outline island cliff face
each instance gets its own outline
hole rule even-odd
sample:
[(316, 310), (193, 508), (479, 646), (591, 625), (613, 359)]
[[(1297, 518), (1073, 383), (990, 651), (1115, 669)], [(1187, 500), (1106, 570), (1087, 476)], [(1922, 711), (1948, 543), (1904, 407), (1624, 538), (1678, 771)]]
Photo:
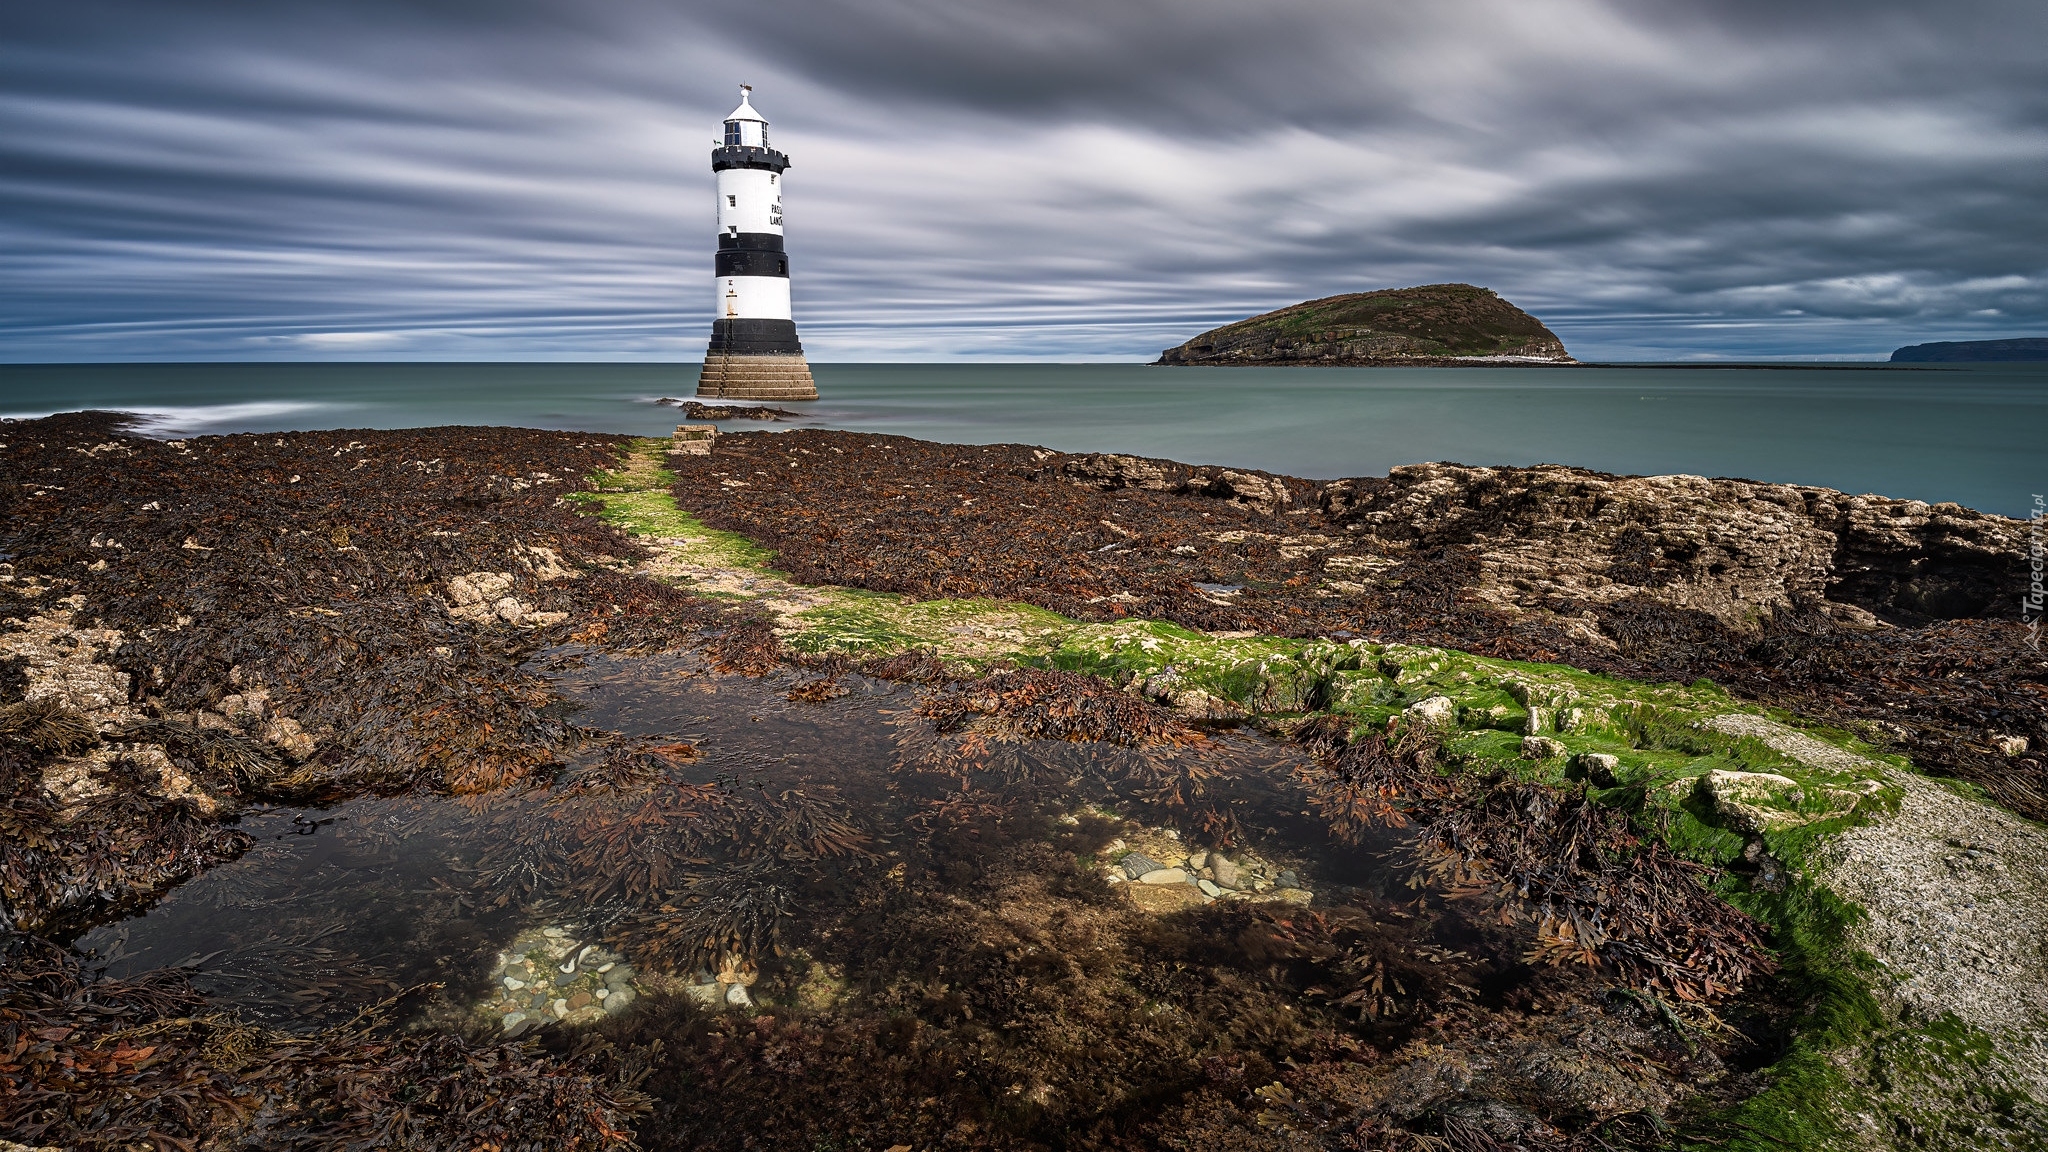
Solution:
[(1340, 295), (1301, 303), (1211, 330), (1162, 353), (1156, 364), (1171, 365), (1466, 366), (1476, 364), (1575, 364), (1559, 338), (1534, 317), (1487, 289), (1466, 284), (1443, 284)]

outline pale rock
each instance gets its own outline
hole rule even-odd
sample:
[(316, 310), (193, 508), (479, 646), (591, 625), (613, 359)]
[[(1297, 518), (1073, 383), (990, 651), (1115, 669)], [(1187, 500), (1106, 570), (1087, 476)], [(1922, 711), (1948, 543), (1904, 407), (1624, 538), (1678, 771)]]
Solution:
[(302, 762), (311, 757), (317, 748), (317, 742), (307, 733), (297, 721), (284, 717), (277, 717), (266, 723), (261, 730), (262, 739), (294, 762)]
[(1060, 461), (1059, 470), (1063, 477), (1071, 483), (1103, 490), (1131, 488), (1166, 492), (1176, 486), (1178, 465), (1125, 455), (1107, 454), (1077, 454)]
[(1224, 888), (1237, 889), (1242, 887), (1242, 876), (1239, 866), (1220, 854), (1213, 852), (1209, 855), (1208, 863), (1215, 875), (1217, 884)]
[(1206, 879), (1198, 880), (1198, 886), (1203, 893), (1212, 898), (1221, 896), (1223, 890), (1215, 883)]
[(1713, 770), (1698, 778), (1696, 792), (1711, 805), (1724, 825), (1739, 832), (1755, 833), (1807, 823), (1809, 818), (1778, 806), (1795, 806), (1804, 800), (1804, 791), (1796, 781), (1779, 774)]
[(1521, 740), (1520, 754), (1525, 759), (1540, 761), (1556, 758), (1565, 755), (1567, 747), (1559, 741), (1547, 737), (1530, 735)]
[[(1684, 475), (1616, 477), (1551, 464), (1526, 468), (1476, 468), (1449, 464), (1395, 466), (1384, 479), (1332, 481), (1318, 495), (1330, 522), (1388, 544), (1471, 549), (1480, 561), (1466, 594), (1509, 611), (1552, 611), (1564, 604), (1599, 607), (1639, 597), (1715, 616), (1735, 631), (1749, 632), (1802, 603), (1827, 605), (1847, 629), (1877, 628), (1880, 616), (1942, 617), (1945, 601), (1977, 597), (1982, 587), (2013, 587), (2028, 549), (2025, 522), (1964, 509), (1790, 485), (1757, 484)], [(1589, 625), (1587, 642), (1603, 648), (1613, 643)]]
[(1186, 885), (1190, 878), (1189, 873), (1180, 867), (1154, 869), (1145, 873), (1138, 878), (1141, 883), (1149, 885)]
[(1600, 787), (1613, 787), (1616, 783), (1615, 773), (1620, 763), (1619, 758), (1613, 754), (1603, 753), (1583, 753), (1575, 758), (1575, 763), (1592, 783)]
[(1456, 713), (1456, 703), (1446, 696), (1435, 695), (1416, 702), (1406, 709), (1407, 714), (1425, 724), (1434, 727), (1449, 727), (1455, 723)]

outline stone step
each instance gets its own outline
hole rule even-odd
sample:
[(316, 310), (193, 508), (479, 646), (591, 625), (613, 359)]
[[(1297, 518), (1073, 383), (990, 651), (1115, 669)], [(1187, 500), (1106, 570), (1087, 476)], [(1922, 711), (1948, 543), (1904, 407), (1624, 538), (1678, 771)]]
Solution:
[(817, 390), (808, 365), (801, 356), (717, 356), (707, 358), (701, 370), (697, 396), (705, 398), (759, 400), (808, 400), (817, 398)]

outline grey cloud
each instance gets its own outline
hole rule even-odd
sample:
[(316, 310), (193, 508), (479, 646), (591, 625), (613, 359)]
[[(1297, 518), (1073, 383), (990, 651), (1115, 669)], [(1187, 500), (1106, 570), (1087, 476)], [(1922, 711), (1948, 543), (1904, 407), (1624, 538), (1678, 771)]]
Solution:
[(1400, 3), (912, 0), (719, 7), (637, 2), (251, 3), (90, 0), (0, 13), (0, 358), (187, 356), (695, 356), (708, 310), (708, 140), (739, 79), (750, 79), (795, 161), (789, 194), (799, 316), (811, 348), (826, 357), (1136, 357), (1251, 311), (1335, 291), (1451, 279), (1488, 283), (1548, 319), (1583, 356), (1869, 354), (1917, 340), (2048, 328), (2048, 240), (2038, 196), (2048, 145), (2047, 9), (2034, 4), (1519, 2)]

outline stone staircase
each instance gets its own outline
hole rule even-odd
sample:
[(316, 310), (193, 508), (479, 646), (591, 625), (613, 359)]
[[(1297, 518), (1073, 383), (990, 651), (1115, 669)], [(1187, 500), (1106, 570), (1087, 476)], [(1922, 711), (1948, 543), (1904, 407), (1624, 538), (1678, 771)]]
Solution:
[(700, 398), (752, 400), (816, 400), (819, 394), (803, 355), (757, 355), (709, 353), (704, 362), (696, 394)]

